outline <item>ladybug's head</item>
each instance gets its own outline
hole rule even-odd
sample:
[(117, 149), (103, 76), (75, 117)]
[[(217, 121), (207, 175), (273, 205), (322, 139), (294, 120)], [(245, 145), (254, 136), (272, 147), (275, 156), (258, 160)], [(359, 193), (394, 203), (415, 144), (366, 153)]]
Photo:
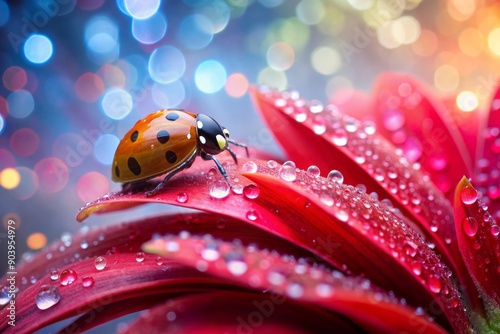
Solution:
[(218, 154), (227, 149), (228, 144), (229, 132), (228, 130), (220, 125), (212, 118), (206, 115), (202, 114), (198, 114), (196, 118), (196, 127), (198, 142), (199, 146), (203, 152), (210, 155), (214, 155)]

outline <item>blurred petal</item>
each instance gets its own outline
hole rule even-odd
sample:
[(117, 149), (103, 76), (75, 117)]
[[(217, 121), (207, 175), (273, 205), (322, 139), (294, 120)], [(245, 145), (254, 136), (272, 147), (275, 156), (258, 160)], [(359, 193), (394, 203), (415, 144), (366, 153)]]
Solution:
[[(321, 307), (348, 317), (362, 328), (372, 333), (400, 333), (404, 331), (415, 332), (417, 327), (427, 333), (442, 333), (446, 332), (427, 318), (418, 314), (413, 310), (385, 292), (370, 284), (368, 280), (357, 277), (347, 277), (338, 272), (330, 272), (320, 267), (313, 267), (275, 254), (271, 254), (254, 249), (239, 247), (235, 244), (193, 237), (188, 238), (166, 237), (146, 243), (143, 249), (189, 265), (211, 275), (232, 281), (238, 285), (248, 286), (258, 290), (269, 290), (284, 300), (296, 301)], [(167, 243), (178, 243), (180, 251), (166, 251)], [(217, 252), (217, 256), (206, 257), (207, 252)], [(466, 333), (466, 327), (458, 328), (456, 332)]]
[(345, 333), (360, 333), (359, 327), (343, 318), (330, 313), (312, 305), (296, 303), (276, 294), (265, 293), (231, 292), (222, 291), (181, 297), (167, 302), (141, 314), (139, 318), (124, 329), (120, 334), (143, 333), (153, 334), (168, 333), (194, 333), (272, 333), (325, 333), (334, 329), (338, 332)]

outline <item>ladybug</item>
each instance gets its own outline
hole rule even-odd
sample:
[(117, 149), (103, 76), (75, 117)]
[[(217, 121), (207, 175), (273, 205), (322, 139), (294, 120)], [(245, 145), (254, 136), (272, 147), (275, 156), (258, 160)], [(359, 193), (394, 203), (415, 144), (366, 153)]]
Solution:
[(112, 180), (127, 184), (138, 181), (143, 181), (166, 173), (165, 178), (151, 191), (146, 192), (146, 196), (152, 195), (158, 191), (176, 174), (182, 170), (190, 167), (198, 155), (204, 160), (213, 160), (222, 175), (231, 187), (225, 170), (215, 156), (227, 149), (237, 164), (237, 158), (235, 152), (227, 145), (230, 143), (237, 146), (244, 147), (248, 157), (248, 149), (246, 145), (234, 141), (229, 138), (229, 131), (212, 118), (206, 115), (187, 112), (181, 109), (164, 109), (152, 113), (136, 123), (127, 133), (117, 147), (112, 164)]

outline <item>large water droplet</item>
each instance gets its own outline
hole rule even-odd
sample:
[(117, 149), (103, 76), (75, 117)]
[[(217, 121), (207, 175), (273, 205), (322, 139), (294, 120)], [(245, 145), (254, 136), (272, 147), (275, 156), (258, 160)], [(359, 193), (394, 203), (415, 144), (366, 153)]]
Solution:
[(260, 190), (255, 184), (248, 184), (250, 185), (246, 185), (243, 189), (243, 193), (246, 198), (250, 199), (254, 199), (258, 197), (259, 196)]
[(411, 263), (410, 266), (412, 270), (415, 275), (420, 275), (422, 272), (422, 264), (419, 262), (415, 261)]
[(176, 198), (177, 202), (181, 203), (185, 203), (187, 202), (189, 197), (187, 193), (183, 192), (182, 192), (178, 194)]
[(61, 297), (59, 290), (55, 286), (47, 285), (43, 285), (40, 289), (35, 298), (36, 304), (39, 309), (42, 310), (48, 309), (56, 304), (60, 301)]
[(272, 169), (276, 168), (278, 165), (278, 163), (274, 160), (270, 160), (267, 162), (267, 166)]
[(349, 216), (347, 212), (343, 210), (335, 210), (334, 214), (336, 218), (343, 222), (347, 222), (349, 218)]
[(93, 277), (91, 276), (86, 276), (82, 279), (82, 283), (83, 287), (90, 287), (94, 285), (95, 281)]
[(466, 234), (467, 235), (471, 237), (475, 236), (478, 230), (478, 224), (477, 220), (473, 217), (467, 217), (465, 218), (464, 218), (462, 223), (463, 225), (463, 229)]
[(431, 292), (437, 293), (441, 292), (442, 287), (441, 282), (439, 277), (434, 275), (431, 275), (428, 279), (428, 286)]
[(318, 135), (325, 133), (327, 124), (325, 119), (323, 118), (325, 117), (318, 116), (314, 116), (312, 120), (312, 125), (314, 133)]
[(308, 167), (307, 171), (307, 175), (312, 178), (316, 178), (320, 176), (320, 171), (319, 167), (315, 166), (316, 165), (312, 165)]
[(104, 269), (106, 266), (106, 259), (104, 257), (100, 256), (99, 256), (95, 259), (94, 263), (96, 270), (100, 271)]
[(80, 244), (80, 248), (84, 250), (88, 248), (89, 244), (88, 243), (84, 238), (83, 240), (81, 240)]
[(460, 195), (462, 202), (467, 205), (470, 205), (476, 202), (478, 198), (478, 194), (476, 190), (472, 187), (468, 186), (461, 190)]
[(418, 247), (414, 242), (410, 241), (406, 241), (403, 247), (405, 254), (411, 257), (414, 257), (417, 253), (417, 247)]
[(500, 233), (500, 227), (498, 225), (495, 225), (491, 226), (491, 234), (495, 236), (498, 236)]
[(291, 161), (287, 161), (280, 167), (279, 174), (280, 178), (286, 181), (291, 182), (292, 182), (296, 180), (296, 168), (295, 163)]
[(255, 162), (251, 161), (248, 161), (244, 163), (241, 169), (242, 173), (256, 173), (258, 168), (257, 164)]
[(210, 188), (210, 196), (214, 198), (219, 199), (225, 198), (229, 194), (230, 188), (227, 182), (220, 180), (222, 181), (217, 181), (212, 184)]
[(60, 273), (60, 279), (61, 285), (65, 286), (68, 285), (72, 284), (73, 282), (77, 280), (78, 276), (76, 272), (72, 269), (67, 269)]
[(341, 184), (343, 183), (344, 179), (343, 175), (340, 171), (336, 170), (331, 170), (333, 171), (330, 171), (327, 177), (327, 179), (336, 183)]

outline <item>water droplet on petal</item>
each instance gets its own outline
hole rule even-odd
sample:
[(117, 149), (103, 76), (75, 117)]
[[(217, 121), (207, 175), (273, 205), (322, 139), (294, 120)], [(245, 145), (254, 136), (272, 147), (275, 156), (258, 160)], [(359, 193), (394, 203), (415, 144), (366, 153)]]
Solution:
[(324, 283), (320, 283), (315, 287), (315, 291), (317, 295), (321, 297), (326, 298), (330, 297), (333, 293), (333, 289), (331, 285)]
[(217, 244), (214, 242), (208, 242), (201, 252), (201, 254), (202, 258), (208, 261), (215, 261), (220, 258), (220, 253), (219, 253)]
[(246, 185), (243, 189), (243, 193), (246, 198), (250, 199), (254, 199), (258, 197), (259, 196), (260, 190), (255, 184), (248, 184), (250, 185)]
[(88, 248), (89, 244), (88, 243), (84, 238), (83, 240), (81, 240), (80, 244), (80, 248), (84, 250)]
[(461, 190), (460, 195), (462, 202), (467, 205), (470, 205), (476, 202), (478, 198), (478, 196), (477, 192), (473, 187), (467, 186)]
[(267, 163), (267, 166), (272, 169), (276, 168), (278, 165), (278, 163), (277, 162), (273, 160), (269, 160)]
[(66, 286), (71, 284), (75, 281), (76, 281), (78, 277), (76, 272), (72, 269), (67, 269), (60, 273), (60, 279), (61, 285)]
[(500, 233), (500, 227), (497, 225), (493, 225), (491, 228), (491, 234), (495, 236), (498, 236)]
[(291, 161), (287, 161), (280, 167), (279, 174), (280, 178), (286, 181), (291, 182), (292, 182), (296, 180), (296, 168), (295, 163)]
[(334, 200), (333, 199), (329, 194), (325, 193), (321, 193), (319, 196), (321, 202), (328, 206), (332, 206), (334, 204)]
[(431, 292), (438, 293), (441, 291), (442, 287), (441, 282), (439, 277), (434, 275), (431, 275), (428, 279), (428, 286)]
[(240, 184), (233, 184), (232, 187), (232, 191), (236, 194), (237, 194), (241, 195), (243, 192), (243, 186)]
[(304, 288), (301, 284), (297, 283), (293, 282), (295, 283), (291, 283), (287, 286), (286, 291), (287, 295), (292, 298), (301, 298), (304, 292)]
[(212, 184), (210, 188), (210, 196), (214, 198), (219, 199), (225, 198), (229, 194), (230, 188), (226, 181), (217, 181)]
[(249, 220), (253, 221), (257, 220), (257, 212), (253, 210), (251, 210), (247, 212), (246, 216)]
[(163, 263), (163, 258), (159, 256), (157, 257), (156, 257), (155, 261), (158, 266), (161, 266)]
[(326, 126), (327, 124), (325, 119), (323, 118), (325, 117), (315, 116), (312, 120), (312, 125), (314, 133), (318, 135), (323, 135), (321, 134), (325, 133), (327, 127)]
[(413, 242), (408, 240), (409, 241), (406, 241), (403, 247), (405, 254), (411, 257), (413, 257), (417, 254), (417, 250), (418, 246)]
[(336, 129), (333, 134), (332, 136), (332, 140), (335, 145), (340, 146), (344, 146), (347, 144), (348, 140), (348, 136), (346, 131), (342, 129)]
[(342, 210), (336, 210), (334, 213), (335, 217), (339, 219), (339, 220), (343, 222), (347, 222), (349, 218), (348, 213), (346, 211)]
[(55, 280), (59, 279), (59, 275), (58, 271), (54, 270), (52, 270), (50, 274), (50, 276), (51, 280), (55, 281)]
[(218, 173), (217, 168), (215, 167), (211, 167), (207, 173), (207, 175), (206, 173), (208, 179), (214, 179), (214, 178)]
[(59, 290), (55, 286), (47, 285), (43, 285), (40, 289), (35, 298), (36, 304), (39, 309), (42, 310), (48, 309), (56, 304), (60, 301), (61, 297)]
[(5, 286), (2, 286), (0, 290), (0, 306), (3, 306), (10, 302), (11, 298), (9, 288), (6, 284)]
[(463, 229), (466, 234), (467, 235), (471, 237), (475, 236), (478, 230), (478, 224), (477, 220), (473, 217), (467, 217), (465, 218), (464, 218), (462, 223), (463, 225)]
[(411, 266), (410, 264), (412, 270), (415, 275), (420, 275), (422, 272), (422, 264), (419, 262), (415, 262), (417, 261), (413, 262), (412, 261)]
[(104, 257), (100, 256), (99, 256), (95, 259), (94, 263), (96, 270), (100, 271), (104, 269), (106, 266), (106, 259)]
[(256, 173), (258, 168), (257, 164), (255, 162), (251, 161), (248, 161), (244, 163), (241, 169), (242, 173)]
[(308, 167), (307, 171), (307, 175), (312, 178), (316, 178), (320, 176), (320, 171), (319, 167), (315, 166), (316, 165), (312, 165)]
[(187, 193), (183, 192), (182, 192), (178, 194), (176, 198), (177, 202), (181, 203), (185, 203), (187, 202), (189, 197)]
[(136, 258), (135, 258), (138, 263), (139, 261), (139, 263), (144, 261), (145, 257), (145, 253), (143, 252), (139, 252), (137, 253), (136, 254)]
[(82, 283), (83, 287), (92, 287), (94, 285), (95, 281), (93, 277), (91, 276), (86, 276), (82, 279)]
[(336, 183), (341, 184), (343, 183), (344, 179), (343, 175), (340, 171), (336, 170), (331, 170), (333, 171), (330, 171), (327, 177), (327, 179)]
[(226, 254), (224, 258), (225, 262), (226, 262), (227, 268), (233, 275), (238, 276), (242, 275), (247, 271), (248, 267), (247, 263), (245, 262), (243, 253), (242, 253), (238, 251), (231, 251)]

